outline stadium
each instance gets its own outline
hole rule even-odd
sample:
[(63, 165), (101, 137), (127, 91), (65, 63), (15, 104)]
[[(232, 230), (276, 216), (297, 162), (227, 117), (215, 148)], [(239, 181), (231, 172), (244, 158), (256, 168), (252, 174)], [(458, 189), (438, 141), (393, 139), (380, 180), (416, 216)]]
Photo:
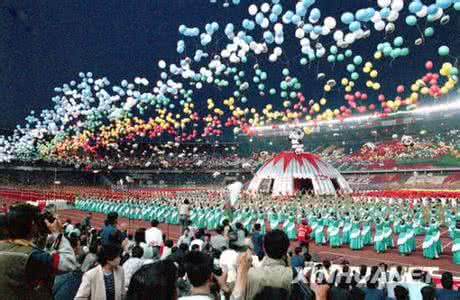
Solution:
[[(108, 4), (104, 7), (73, 5), (34, 7), (2, 4), (4, 42), (13, 45), (2, 49), (0, 87), (4, 91), (4, 117), (0, 124), (0, 269), (14, 271), (0, 277), (0, 288), (8, 299), (282, 299), (460, 299), (460, 89), (458, 85), (459, 1), (438, 0), (428, 4), (421, 1), (381, 0), (362, 8), (362, 4), (326, 5), (322, 0), (282, 1), (199, 0), (200, 4), (181, 0), (167, 5), (162, 3)], [(16, 57), (13, 48), (24, 52), (24, 61)], [(124, 37), (132, 37), (132, 45), (124, 47)], [(155, 45), (148, 52), (144, 44), (153, 40)], [(86, 34), (77, 28), (92, 23)], [(62, 40), (62, 49), (50, 46)], [(32, 72), (23, 73), (25, 61)], [(79, 71), (93, 66), (95, 72)], [(83, 19), (74, 20), (74, 12)]]

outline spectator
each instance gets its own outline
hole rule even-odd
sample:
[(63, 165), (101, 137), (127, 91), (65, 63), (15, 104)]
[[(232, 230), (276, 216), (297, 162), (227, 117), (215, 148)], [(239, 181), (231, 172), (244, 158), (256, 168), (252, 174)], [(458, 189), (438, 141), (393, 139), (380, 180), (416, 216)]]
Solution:
[(160, 257), (160, 247), (163, 243), (163, 236), (162, 231), (158, 228), (159, 222), (156, 220), (152, 220), (151, 223), (151, 228), (145, 231), (145, 238), (147, 245), (149, 245), (153, 250), (153, 256), (156, 257)]
[(124, 273), (123, 268), (119, 266), (120, 261), (121, 247), (115, 244), (111, 244), (102, 247), (98, 257), (99, 265), (84, 274), (83, 277), (82, 282), (75, 298), (76, 300), (81, 299), (85, 299), (98, 300), (103, 299), (120, 300), (124, 299), (125, 293)]
[(280, 230), (273, 230), (264, 235), (264, 251), (266, 255), (263, 259), (260, 266), (256, 268), (252, 267), (248, 273), (248, 282), (246, 295), (246, 299), (252, 299), (266, 287), (279, 288), (285, 289), (289, 291), (293, 277), (293, 272), (287, 259), (287, 251), (289, 247), (289, 240), (286, 234)]
[(191, 241), (191, 233), (189, 228), (185, 228), (183, 229), (183, 233), (180, 237), (177, 243), (178, 245), (185, 244), (190, 245)]
[(147, 300), (151, 299), (164, 300), (176, 300), (177, 298), (176, 282), (178, 278), (178, 272), (177, 268), (172, 261), (168, 260), (160, 261), (151, 264), (145, 265), (138, 270), (132, 277), (127, 294), (127, 299), (132, 300)]
[(130, 258), (123, 264), (123, 268), (125, 276), (125, 288), (127, 289), (130, 283), (131, 278), (134, 274), (138, 270), (144, 265), (144, 261), (142, 260), (143, 254), (143, 249), (142, 247), (137, 245), (132, 249), (131, 253), (132, 253)]
[[(57, 241), (66, 239), (62, 236), (63, 228), (57, 217), (51, 224), (47, 219), (43, 220), (39, 214), (38, 208), (29, 204), (18, 204), (10, 207), (7, 217), (6, 224), (9, 239), (0, 241), (0, 285), (1, 297), (4, 299), (52, 299), (52, 288), (54, 281), (54, 274), (58, 267), (57, 263), (61, 258), (60, 252), (64, 247), (68, 247), (69, 243), (65, 244), (60, 242), (56, 243), (56, 251), (50, 254), (36, 247), (33, 242), (34, 235), (38, 232), (43, 233), (49, 232), (55, 237)], [(71, 249), (64, 251), (70, 254), (74, 251)], [(14, 281), (14, 286), (10, 283)], [(10, 270), (8, 273), (4, 270)]]
[(141, 228), (137, 229), (134, 236), (135, 244), (143, 248), (143, 255), (142, 259), (146, 260), (150, 260), (154, 258), (154, 253), (152, 247), (149, 246), (145, 241), (146, 229), (144, 228)]
[(181, 231), (182, 231), (186, 228), (188, 221), (188, 220), (190, 213), (190, 203), (188, 199), (185, 199), (182, 205), (179, 206), (179, 218), (181, 227)]
[(84, 228), (90, 228), (92, 224), (91, 225), (92, 216), (92, 212), (88, 212), (88, 213), (84, 218), (81, 223), (81, 226)]
[(224, 290), (226, 292), (230, 292), (226, 284), (226, 275), (225, 273), (220, 276), (213, 274), (213, 261), (210, 256), (201, 252), (190, 252), (185, 259), (185, 270), (188, 278), (192, 286), (191, 295), (179, 298), (179, 300), (213, 300), (217, 296), (212, 294), (211, 286), (213, 286), (213, 282), (217, 282), (219, 288)]
[(202, 232), (200, 229), (197, 233), (196, 231), (195, 237), (190, 244), (189, 248), (191, 249), (189, 250), (194, 250), (192, 249), (196, 244), (198, 251), (202, 251), (204, 245), (204, 241), (200, 238), (202, 238)]
[(173, 242), (172, 240), (166, 240), (166, 241), (163, 248), (162, 254), (160, 259), (163, 260), (170, 256), (172, 252)]
[(358, 282), (355, 280), (355, 276), (352, 276), (351, 284), (351, 288), (350, 292), (353, 300), (364, 300), (366, 296), (365, 292), (357, 286)]
[(401, 285), (397, 285), (394, 289), (395, 298), (393, 299), (400, 300), (409, 300), (409, 292), (406, 288)]
[(225, 238), (223, 234), (223, 230), (224, 231), (222, 226), (220, 226), (216, 228), (216, 234), (212, 236), (211, 235), (210, 243), (212, 247), (213, 248), (221, 251), (227, 248), (228, 248), (228, 242)]
[(329, 300), (354, 300), (349, 290), (348, 278), (344, 276), (341, 276), (339, 280), (337, 287), (334, 286), (333, 285), (329, 291)]
[(128, 225), (127, 223), (123, 223), (121, 224), (120, 224), (121, 240), (123, 241), (128, 238)]
[(117, 231), (116, 224), (117, 226), (118, 216), (117, 212), (109, 212), (103, 226), (100, 234), (101, 238), (101, 244), (104, 246), (109, 245), (112, 238), (110, 237), (114, 236)]
[(363, 289), (363, 290), (365, 294), (365, 300), (385, 300), (385, 298), (384, 291), (377, 288), (378, 286), (378, 281), (374, 279), (374, 273), (373, 275), (372, 273), (370, 278), (367, 282), (367, 288)]
[(389, 279), (387, 283), (386, 284), (387, 297), (392, 299), (396, 299), (394, 288), (395, 290), (395, 287), (402, 284), (403, 273), (403, 269), (401, 265), (396, 267), (396, 272), (394, 273), (390, 273)]
[(411, 280), (406, 283), (405, 286), (408, 289), (409, 293), (409, 298), (412, 300), (422, 300), (423, 298), (422, 299), (421, 289), (428, 285), (423, 281), (424, 279), (424, 275), (422, 270), (418, 269), (414, 270), (413, 270), (411, 278)]
[(89, 251), (86, 255), (81, 266), (81, 270), (82, 272), (86, 272), (94, 267), (97, 261), (97, 254), (99, 250), (100, 244), (100, 240), (96, 238), (94, 238), (90, 240)]
[(445, 272), (442, 274), (441, 281), (442, 289), (436, 289), (436, 299), (439, 300), (447, 300), (460, 299), (460, 291), (457, 291), (453, 290), (453, 274), (449, 272)]
[(238, 222), (235, 225), (236, 236), (236, 240), (234, 242), (233, 240), (233, 245), (238, 248), (243, 248), (245, 245), (245, 234), (242, 223)]
[(254, 249), (255, 254), (258, 256), (259, 261), (261, 261), (262, 260), (264, 256), (263, 243), (263, 236), (261, 232), (261, 224), (258, 224), (258, 223), (254, 225), (254, 231), (252, 235), (252, 242)]
[(436, 292), (434, 288), (430, 286), (426, 286), (421, 289), (422, 299), (425, 300), (435, 300), (436, 298), (435, 299)]
[(301, 247), (296, 247), (294, 251), (294, 256), (292, 256), (291, 260), (291, 264), (293, 271), (294, 274), (297, 274), (297, 270), (299, 269), (302, 270), (304, 266), (304, 257), (301, 255), (302, 249)]
[(188, 245), (186, 244), (180, 244), (178, 248), (168, 259), (178, 263), (179, 265), (183, 265), (184, 263), (185, 257), (188, 252)]

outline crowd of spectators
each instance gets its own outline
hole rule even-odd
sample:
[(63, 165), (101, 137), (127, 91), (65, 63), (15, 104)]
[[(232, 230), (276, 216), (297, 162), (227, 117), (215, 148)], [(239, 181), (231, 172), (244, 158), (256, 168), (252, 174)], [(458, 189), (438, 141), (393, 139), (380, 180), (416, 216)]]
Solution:
[(232, 226), (226, 219), (213, 233), (185, 224), (182, 235), (175, 244), (158, 228), (158, 221), (152, 219), (150, 228), (138, 228), (132, 233), (127, 230), (126, 224), (119, 224), (117, 212), (108, 213), (104, 226), (99, 230), (92, 227), (92, 214), (88, 214), (76, 224), (69, 219), (63, 222), (50, 208), (41, 213), (38, 208), (27, 204), (17, 204), (1, 217), (0, 268), (5, 271), (0, 274), (0, 288), (3, 299), (92, 299), (96, 300), (147, 299), (169, 300), (248, 299), (317, 299), (322, 300), (351, 299), (383, 299), (459, 299), (460, 292), (453, 290), (453, 275), (447, 272), (442, 275), (442, 288), (435, 288), (428, 273), (418, 270), (409, 271), (400, 266), (391, 271), (386, 265), (353, 267), (345, 260), (338, 266), (333, 267), (330, 261), (319, 261), (317, 255), (308, 253), (309, 229), (307, 224), (299, 233), (299, 246), (291, 249), (289, 239), (283, 231), (275, 230), (262, 234), (257, 223), (252, 232), (247, 232), (239, 222)]

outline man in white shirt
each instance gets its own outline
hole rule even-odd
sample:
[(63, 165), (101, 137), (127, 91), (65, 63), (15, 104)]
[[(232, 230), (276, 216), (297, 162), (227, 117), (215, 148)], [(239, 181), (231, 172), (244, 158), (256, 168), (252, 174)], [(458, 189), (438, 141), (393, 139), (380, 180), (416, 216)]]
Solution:
[(157, 256), (159, 256), (160, 245), (161, 246), (163, 242), (163, 237), (162, 232), (158, 227), (159, 223), (157, 220), (153, 220), (152, 219), (151, 224), (152, 227), (145, 232), (145, 238), (147, 245), (148, 245), (153, 248), (156, 253)]
[(428, 286), (429, 285), (424, 282), (425, 277), (423, 271), (418, 269), (416, 269), (412, 271), (412, 276), (409, 275), (407, 281), (403, 286), (408, 289), (409, 293), (409, 298), (412, 300), (423, 300), (421, 289), (426, 286)]

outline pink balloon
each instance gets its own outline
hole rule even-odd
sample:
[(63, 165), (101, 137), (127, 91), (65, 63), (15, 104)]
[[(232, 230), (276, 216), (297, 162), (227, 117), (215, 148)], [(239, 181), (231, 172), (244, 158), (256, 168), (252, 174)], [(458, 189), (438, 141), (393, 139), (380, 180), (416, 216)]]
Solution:
[(368, 99), (368, 95), (365, 93), (364, 92), (361, 96), (362, 101), (363, 100), (367, 100)]
[(403, 85), (399, 85), (396, 90), (398, 93), (403, 93), (405, 89)]
[(356, 98), (360, 98), (361, 96), (361, 92), (357, 91), (358, 92), (354, 92), (356, 93), (354, 94)]
[(429, 60), (425, 63), (425, 67), (427, 70), (431, 70), (433, 67), (433, 62)]
[(383, 102), (381, 101), (385, 101), (385, 96), (382, 94), (381, 93), (378, 97), (378, 101)]

